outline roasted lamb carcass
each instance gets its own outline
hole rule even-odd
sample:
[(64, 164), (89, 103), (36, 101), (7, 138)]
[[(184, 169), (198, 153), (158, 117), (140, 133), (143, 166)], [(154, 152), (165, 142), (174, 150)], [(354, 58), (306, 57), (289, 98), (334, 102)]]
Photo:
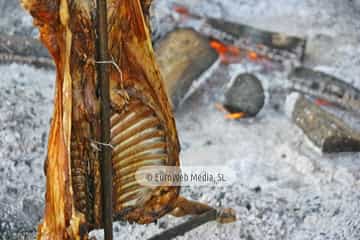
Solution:
[(124, 220), (143, 224), (150, 223), (172, 211), (177, 216), (202, 213), (212, 208), (205, 205), (194, 203), (179, 197), (179, 186), (159, 186), (155, 188), (138, 184), (134, 175), (139, 168), (146, 166), (179, 166), (179, 144), (174, 120), (158, 67), (155, 63), (147, 19), (150, 0), (108, 0), (108, 49), (111, 60), (106, 63), (97, 61), (95, 0), (23, 0), (22, 4), (31, 14), (40, 31), (42, 41), (54, 59), (57, 73), (56, 86), (55, 109), (50, 132), (48, 147), (48, 154), (45, 167), (47, 180), (46, 189), (46, 203), (44, 221), (39, 227), (38, 239), (86, 239), (89, 230), (103, 227), (102, 208), (103, 200), (101, 195), (102, 187), (99, 154), (101, 142), (100, 119), (97, 68), (97, 64), (109, 64), (110, 91), (111, 97), (111, 135), (113, 178), (113, 211), (115, 220)]

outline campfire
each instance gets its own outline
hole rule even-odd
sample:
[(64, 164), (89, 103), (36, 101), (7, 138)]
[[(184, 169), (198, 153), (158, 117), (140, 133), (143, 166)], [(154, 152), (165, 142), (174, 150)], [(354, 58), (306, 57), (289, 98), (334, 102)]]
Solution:
[[(31, 201), (21, 201), (21, 206), (14, 207), (15, 218), (0, 215), (0, 239), (33, 238), (37, 233), (38, 239), (104, 239), (101, 229), (105, 229), (105, 239), (121, 239), (126, 236), (142, 239), (170, 239), (184, 235), (184, 239), (198, 239), (202, 236), (211, 239), (296, 239), (314, 239), (323, 234), (331, 239), (339, 233), (349, 231), (344, 239), (357, 239), (360, 210), (357, 205), (359, 177), (360, 127), (360, 84), (353, 71), (345, 64), (357, 58), (356, 42), (349, 36), (336, 37), (322, 29), (319, 33), (316, 24), (307, 26), (311, 35), (284, 27), (286, 20), (273, 27), (265, 22), (260, 25), (255, 18), (268, 17), (261, 4), (253, 4), (265, 16), (249, 14), (242, 18), (234, 12), (240, 3), (214, 0), (208, 2), (159, 0), (149, 9), (151, 1), (113, 1), (109, 6), (108, 23), (111, 27), (107, 35), (108, 52), (99, 44), (100, 30), (89, 26), (98, 26), (97, 17), (89, 17), (84, 6), (71, 5), (69, 13), (39, 6), (45, 2), (28, 0), (22, 3), (35, 19), (35, 23), (40, 29), (41, 41), (25, 35), (12, 35), (0, 33), (0, 67), (24, 71), (36, 71), (31, 74), (57, 74), (55, 108), (51, 126), (42, 122), (44, 129), (50, 128), (49, 137), (44, 166), (45, 174), (36, 193), (27, 192), (27, 197), (41, 199), (35, 210), (38, 218), (22, 217), (31, 206)], [(154, 187), (139, 184), (134, 176), (142, 168), (180, 167), (185, 175), (190, 167), (213, 168), (224, 166), (231, 170), (221, 175), (236, 175), (236, 180), (223, 185), (161, 185)], [(30, 163), (31, 173), (24, 174), (22, 165), (5, 171), (10, 180), (13, 174), (42, 175), (39, 166), (44, 161), (38, 157), (36, 168)], [(14, 114), (4, 117), (4, 125), (14, 122), (21, 125)], [(109, 100), (105, 100), (107, 85), (99, 85), (106, 77), (110, 82)], [(21, 199), (6, 182), (4, 193)], [(333, 10), (340, 16), (351, 8)], [(26, 130), (21, 130), (21, 141), (26, 141)], [(12, 92), (22, 99), (16, 86)], [(0, 91), (0, 98), (12, 94), (8, 93)], [(108, 156), (110, 160), (105, 168), (103, 163)], [(53, 104), (48, 96), (47, 109)], [(342, 33), (341, 27), (335, 25), (337, 32)], [(330, 224), (333, 218), (337, 223), (335, 227)], [(108, 53), (100, 57), (101, 49)], [(114, 10), (124, 3), (121, 11)], [(343, 66), (336, 60), (340, 56)], [(322, 9), (320, 4), (313, 9)], [(0, 198), (0, 212), (3, 203)]]

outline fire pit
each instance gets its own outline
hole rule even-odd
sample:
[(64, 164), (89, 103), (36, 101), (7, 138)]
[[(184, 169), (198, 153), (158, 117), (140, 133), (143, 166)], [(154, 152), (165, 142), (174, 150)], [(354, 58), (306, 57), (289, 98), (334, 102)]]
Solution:
[[(183, 166), (228, 166), (236, 172), (236, 182), (223, 186), (195, 186), (182, 188), (182, 196), (217, 207), (230, 207), (236, 210), (239, 221), (223, 226), (213, 222), (186, 233), (182, 239), (360, 239), (360, 202), (359, 185), (360, 155), (358, 151), (360, 124), (359, 92), (360, 58), (358, 43), (360, 22), (360, 11), (354, 1), (281, 0), (276, 2), (268, 0), (259, 2), (220, 0), (205, 1), (189, 0), (180, 1), (158, 0), (151, 10), (152, 16), (153, 39), (158, 60), (173, 103), (182, 152), (180, 158)], [(54, 71), (41, 50), (28, 53), (14, 49), (10, 37), (0, 43), (1, 79), (0, 101), (2, 129), (0, 133), (1, 158), (0, 173), (0, 239), (32, 239), (42, 215), (45, 181), (43, 173), (43, 162), (52, 104)], [(114, 226), (114, 239), (148, 239), (190, 219), (167, 216), (150, 225), (133, 225), (117, 221)], [(238, 91), (239, 96), (248, 92), (248, 84), (234, 84), (245, 79), (257, 79), (262, 87), (255, 87), (254, 94), (264, 98), (264, 104), (257, 104), (259, 111), (250, 115), (246, 107), (232, 108), (228, 104), (242, 104), (236, 101), (228, 103), (228, 91)], [(19, 27), (29, 33), (33, 32), (28, 17)], [(102, 231), (93, 231), (91, 235), (102, 240)], [(30, 37), (17, 34), (17, 44)], [(293, 92), (301, 93), (301, 98), (288, 97)], [(350, 137), (355, 147), (348, 149)], [(10, 32), (18, 33), (17, 27)], [(331, 130), (337, 134), (327, 134)]]

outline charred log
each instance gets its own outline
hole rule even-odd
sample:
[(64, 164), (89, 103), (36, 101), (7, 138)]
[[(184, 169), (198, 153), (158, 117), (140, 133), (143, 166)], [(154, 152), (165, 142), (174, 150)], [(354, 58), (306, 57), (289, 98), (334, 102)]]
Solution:
[(297, 91), (314, 97), (323, 99), (328, 101), (336, 105), (345, 109), (359, 113), (360, 109), (360, 90), (340, 79), (325, 73), (302, 67), (298, 67), (289, 75), (290, 85), (290, 90)]
[(348, 152), (356, 152), (360, 151), (360, 134), (353, 131), (350, 126), (343, 121), (305, 98), (299, 94), (295, 93), (288, 97), (287, 102), (289, 112), (288, 113), (290, 118), (296, 123), (298, 127), (302, 129), (304, 133), (315, 146), (325, 153)]
[(156, 46), (156, 54), (159, 65), (165, 81), (167, 92), (171, 98), (173, 106), (177, 107), (181, 102), (191, 86), (194, 80), (196, 79), (214, 63), (218, 57), (215, 51), (210, 47), (208, 39), (191, 29), (179, 29), (172, 32), (165, 36)]

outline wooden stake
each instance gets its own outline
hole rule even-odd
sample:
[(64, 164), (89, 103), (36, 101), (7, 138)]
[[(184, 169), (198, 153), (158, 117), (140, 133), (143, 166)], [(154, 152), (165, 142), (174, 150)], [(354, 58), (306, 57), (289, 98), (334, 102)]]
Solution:
[[(104, 226), (105, 240), (113, 240), (112, 225), (113, 216), (112, 211), (113, 206), (112, 201), (112, 163), (111, 158), (112, 150), (109, 146), (110, 140), (110, 104), (109, 81), (108, 64), (99, 63), (98, 66), (98, 78), (100, 89), (100, 99), (101, 131), (101, 141), (102, 143), (100, 156), (101, 162), (102, 186), (103, 193), (102, 197), (103, 213), (103, 222)], [(97, 0), (97, 34), (98, 38), (96, 44), (98, 57), (97, 61), (102, 62), (109, 61), (108, 50), (107, 13), (107, 5), (106, 0)]]

